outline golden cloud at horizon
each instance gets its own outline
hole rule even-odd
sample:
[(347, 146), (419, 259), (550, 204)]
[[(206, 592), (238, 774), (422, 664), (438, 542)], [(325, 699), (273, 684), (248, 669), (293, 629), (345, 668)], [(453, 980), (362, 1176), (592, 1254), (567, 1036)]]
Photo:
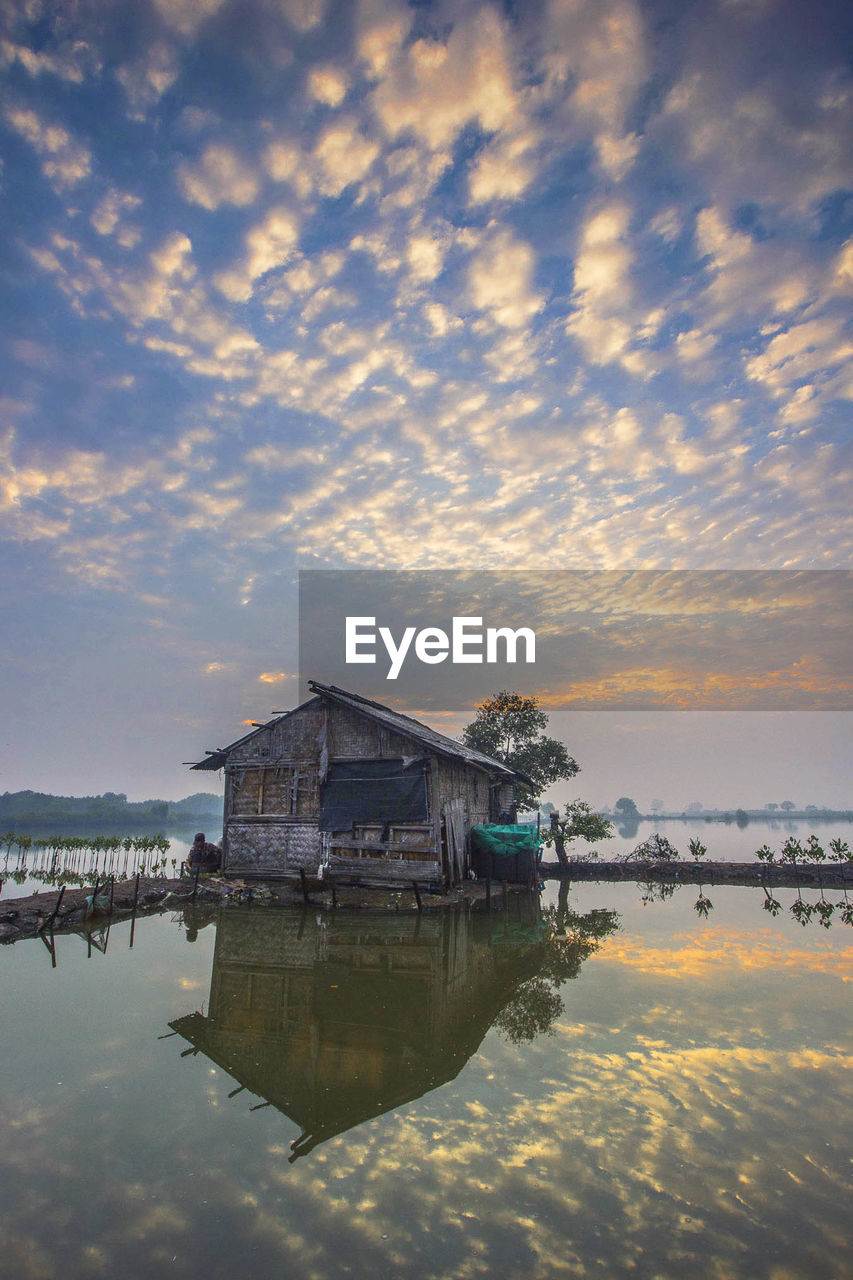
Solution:
[(725, 926), (710, 926), (695, 933), (674, 934), (669, 944), (656, 943), (646, 936), (622, 931), (602, 942), (596, 963), (611, 961), (647, 975), (686, 979), (710, 979), (725, 969), (735, 969), (744, 972), (775, 969), (789, 972), (821, 974), (839, 978), (845, 983), (853, 980), (853, 944), (840, 946), (829, 939), (811, 938), (809, 947), (798, 945), (785, 935), (770, 929), (739, 930)]

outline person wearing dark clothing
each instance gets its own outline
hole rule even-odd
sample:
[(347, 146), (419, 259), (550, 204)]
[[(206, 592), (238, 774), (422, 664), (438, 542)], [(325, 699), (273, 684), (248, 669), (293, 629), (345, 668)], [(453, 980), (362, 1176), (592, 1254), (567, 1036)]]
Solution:
[(196, 834), (186, 861), (187, 870), (193, 871), (197, 868), (201, 871), (213, 872), (219, 869), (221, 858), (221, 846), (206, 841), (205, 833), (201, 832)]

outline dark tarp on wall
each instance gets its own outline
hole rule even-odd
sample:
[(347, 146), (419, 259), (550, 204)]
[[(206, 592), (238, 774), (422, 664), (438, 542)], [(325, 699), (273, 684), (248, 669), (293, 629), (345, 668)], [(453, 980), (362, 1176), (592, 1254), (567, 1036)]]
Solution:
[(425, 760), (406, 761), (399, 759), (368, 760), (330, 765), (327, 780), (321, 786), (320, 831), (348, 831), (355, 822), (426, 822), (428, 818)]

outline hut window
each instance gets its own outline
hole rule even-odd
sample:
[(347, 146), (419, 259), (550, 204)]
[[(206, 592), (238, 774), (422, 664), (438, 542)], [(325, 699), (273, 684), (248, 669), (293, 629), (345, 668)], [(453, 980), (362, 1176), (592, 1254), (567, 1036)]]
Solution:
[(231, 812), (236, 815), (252, 815), (316, 817), (319, 805), (316, 768), (305, 766), (269, 766), (258, 769), (246, 769), (234, 775)]
[(339, 831), (351, 829), (354, 823), (377, 822), (422, 822), (428, 820), (427, 786), (424, 760), (406, 761), (399, 759), (365, 760), (331, 765), (327, 779), (320, 791), (320, 830)]
[(318, 809), (318, 795), (316, 765), (271, 766), (264, 771), (264, 788), (261, 813), (270, 815), (307, 817), (316, 816)]

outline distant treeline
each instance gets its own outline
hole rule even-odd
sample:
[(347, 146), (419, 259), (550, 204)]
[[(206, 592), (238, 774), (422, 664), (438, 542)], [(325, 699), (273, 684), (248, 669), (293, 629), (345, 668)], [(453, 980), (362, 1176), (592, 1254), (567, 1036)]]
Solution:
[(118, 830), (155, 827), (160, 831), (165, 824), (188, 825), (222, 818), (222, 798), (213, 793), (196, 793), (179, 801), (149, 800), (128, 803), (126, 794), (107, 792), (102, 795), (81, 797), (57, 796), (28, 790), (13, 793), (7, 792), (0, 795), (0, 826), (10, 826), (17, 829), (36, 826), (93, 827), (109, 826)]
[(745, 810), (741, 808), (724, 811), (719, 809), (694, 811), (665, 811), (637, 815), (644, 821), (653, 821), (678, 820), (732, 823), (754, 822), (786, 822), (790, 820), (825, 821), (853, 821), (853, 810), (842, 810), (822, 808), (810, 805), (803, 809), (794, 809), (789, 811), (761, 809)]

